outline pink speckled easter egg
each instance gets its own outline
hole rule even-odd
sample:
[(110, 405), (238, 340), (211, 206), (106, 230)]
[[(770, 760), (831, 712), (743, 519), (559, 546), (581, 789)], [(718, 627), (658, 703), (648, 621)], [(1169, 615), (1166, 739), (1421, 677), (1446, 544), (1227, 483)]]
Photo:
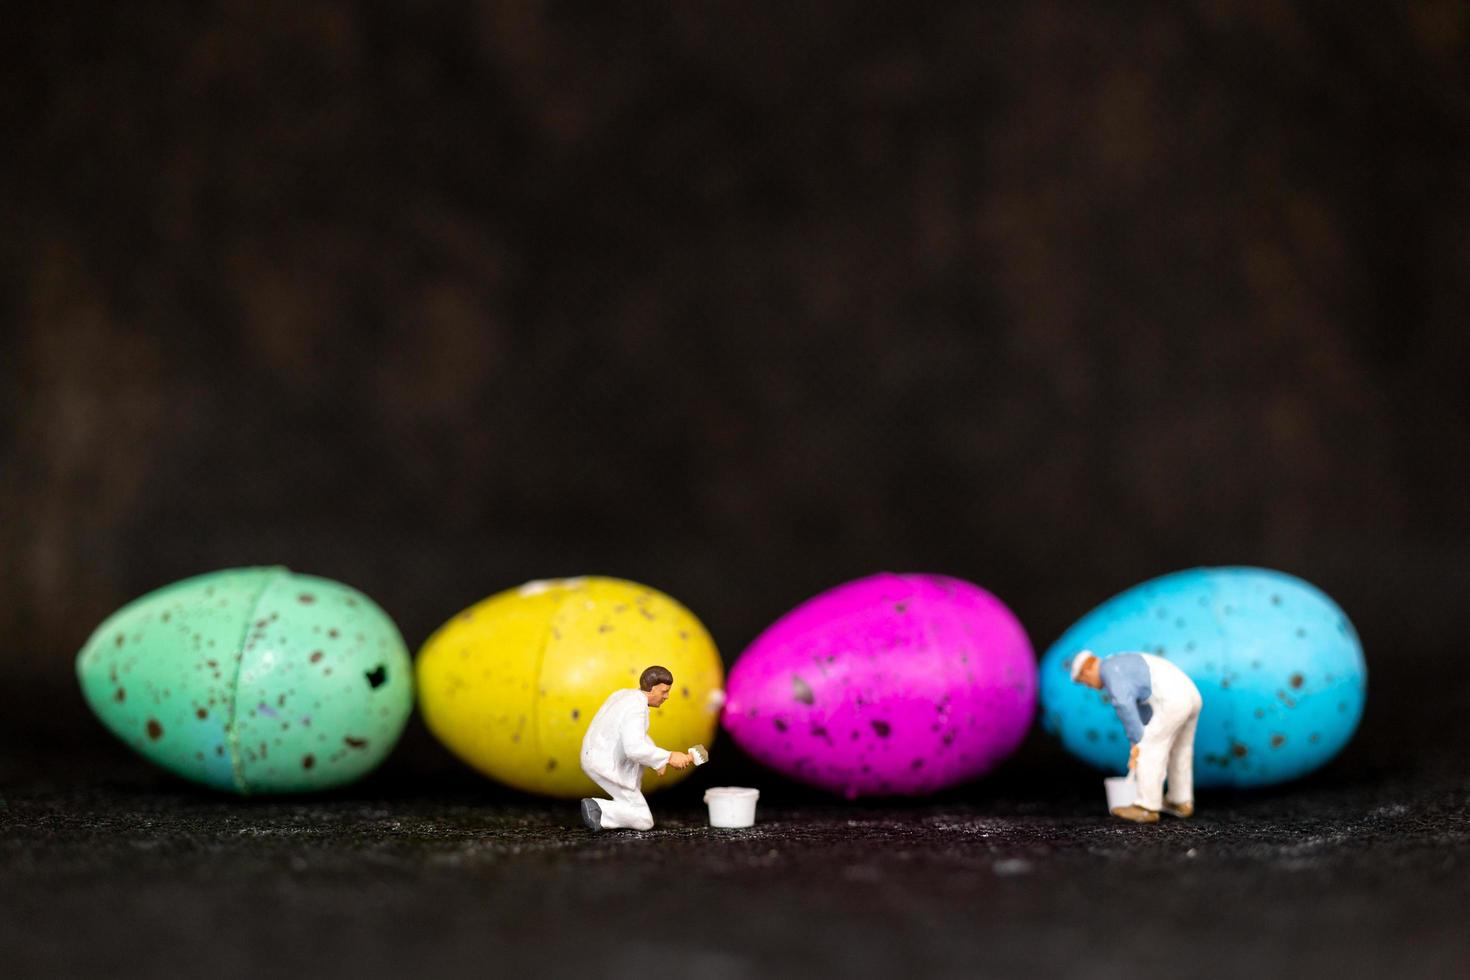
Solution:
[(729, 674), (723, 724), (740, 747), (758, 761), (794, 779), (854, 798), (863, 795), (920, 795), (958, 784), (987, 772), (1019, 745), (1030, 725), (1036, 702), (1037, 677), (1033, 650), (1019, 621), (995, 596), (971, 583), (943, 576), (882, 574), (840, 585), (805, 602), (770, 626), (744, 651)]

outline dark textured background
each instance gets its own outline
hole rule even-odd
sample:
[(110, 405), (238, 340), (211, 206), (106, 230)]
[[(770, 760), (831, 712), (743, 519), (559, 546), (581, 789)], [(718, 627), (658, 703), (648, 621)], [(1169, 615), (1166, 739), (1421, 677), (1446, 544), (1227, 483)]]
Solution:
[[(1464, 3), (921, 4), (611, 5), (292, 2), (13, 5), (0, 36), (0, 642), (0, 781), (58, 807), (109, 771), (139, 773), (81, 706), (70, 661), (92, 627), (126, 599), (179, 577), (223, 566), (276, 562), (357, 585), (396, 616), (411, 647), (463, 605), (532, 577), (603, 572), (649, 582), (687, 603), (731, 658), (771, 619), (819, 589), (878, 569), (940, 571), (975, 580), (1007, 600), (1043, 650), (1078, 614), (1144, 577), (1201, 563), (1256, 563), (1300, 574), (1338, 599), (1364, 636), (1373, 679), (1361, 735), (1325, 776), (1377, 802), (1461, 773), (1470, 762), (1460, 617), (1469, 588), (1470, 8)], [(409, 804), (460, 771), (416, 726), (382, 778)], [(1010, 769), (1014, 796), (1047, 799), (1047, 777), (1093, 783), (1036, 735)], [(90, 854), (91, 828), (62, 853)]]

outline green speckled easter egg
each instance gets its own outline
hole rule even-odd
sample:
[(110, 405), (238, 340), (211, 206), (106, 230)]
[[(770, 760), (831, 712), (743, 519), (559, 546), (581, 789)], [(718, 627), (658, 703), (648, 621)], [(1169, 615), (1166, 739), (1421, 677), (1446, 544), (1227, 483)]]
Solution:
[(343, 584), (274, 567), (224, 570), (180, 581), (141, 597), (114, 613), (94, 632), (78, 656), (77, 669), (85, 699), (107, 728), (145, 757), (184, 778), (241, 794), (317, 791), (349, 783), (377, 767), (400, 737), (413, 703), (410, 661), (402, 638), (391, 619), (366, 596)]

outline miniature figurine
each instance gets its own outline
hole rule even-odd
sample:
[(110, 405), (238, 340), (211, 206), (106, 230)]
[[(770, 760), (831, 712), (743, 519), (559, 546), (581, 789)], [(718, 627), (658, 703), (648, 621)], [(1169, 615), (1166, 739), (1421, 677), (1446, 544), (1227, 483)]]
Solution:
[(642, 767), (653, 769), (662, 777), (668, 765), (681, 770), (692, 763), (690, 754), (658, 748), (647, 734), (651, 708), (657, 708), (667, 700), (673, 680), (671, 672), (662, 666), (650, 666), (641, 673), (638, 689), (621, 689), (610, 695), (593, 718), (583, 741), (581, 755), (583, 771), (610, 795), (611, 799), (585, 798), (581, 800), (582, 819), (590, 830), (621, 829), (650, 830), (654, 825), (652, 814), (641, 792)]
[[(1156, 823), (1161, 810), (1185, 819), (1194, 813), (1192, 776), (1193, 744), (1202, 700), (1198, 688), (1180, 668), (1162, 657), (1141, 653), (1119, 653), (1100, 659), (1088, 649), (1075, 654), (1069, 668), (1073, 681), (1100, 690), (1106, 690), (1132, 744), (1128, 764), (1137, 779), (1137, 797), (1133, 804), (1112, 808), (1113, 815), (1139, 823)], [(1168, 793), (1164, 795), (1166, 776)]]

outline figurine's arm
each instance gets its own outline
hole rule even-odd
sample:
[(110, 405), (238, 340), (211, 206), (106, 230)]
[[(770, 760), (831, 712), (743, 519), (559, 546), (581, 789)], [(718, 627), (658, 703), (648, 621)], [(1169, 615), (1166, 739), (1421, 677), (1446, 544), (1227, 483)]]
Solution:
[(646, 717), (642, 712), (631, 712), (622, 725), (621, 738), (624, 756), (648, 768), (661, 769), (668, 764), (671, 754), (669, 750), (659, 748), (648, 736), (646, 730)]
[(1124, 726), (1126, 734), (1130, 742), (1136, 744), (1140, 742), (1143, 736), (1144, 725), (1139, 713), (1138, 704), (1140, 693), (1137, 688), (1124, 679), (1114, 678), (1105, 686), (1114, 703), (1115, 712)]

